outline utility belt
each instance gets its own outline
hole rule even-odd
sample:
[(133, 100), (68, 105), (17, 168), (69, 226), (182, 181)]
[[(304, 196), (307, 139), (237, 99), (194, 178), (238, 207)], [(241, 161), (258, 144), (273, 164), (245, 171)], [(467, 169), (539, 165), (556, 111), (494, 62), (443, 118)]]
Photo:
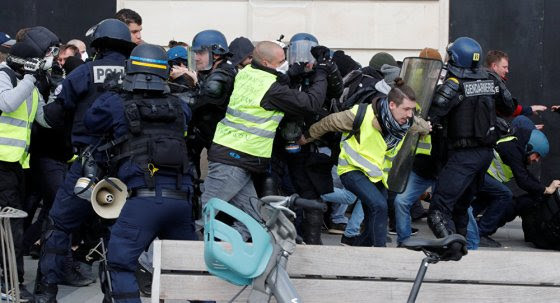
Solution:
[(133, 189), (131, 192), (130, 197), (155, 197), (168, 198), (184, 200), (188, 200), (189, 196), (189, 193), (184, 191), (168, 189), (153, 190), (141, 188), (139, 189)]
[(479, 140), (472, 138), (461, 138), (463, 139), (458, 139), (453, 141), (450, 145), (451, 149), (465, 148), (482, 147), (483, 145)]

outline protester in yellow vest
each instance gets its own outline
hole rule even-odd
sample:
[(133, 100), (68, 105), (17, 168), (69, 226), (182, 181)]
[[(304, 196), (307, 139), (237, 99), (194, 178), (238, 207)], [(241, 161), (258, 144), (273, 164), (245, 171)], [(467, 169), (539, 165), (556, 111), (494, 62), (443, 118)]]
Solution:
[[(534, 124), (525, 116), (518, 116), (511, 122), (516, 126), (513, 134), (499, 140), (494, 150), (494, 158), (484, 178), (484, 182), (475, 199), (472, 203), (473, 211), (475, 215), (483, 213), (478, 222), (480, 237), (479, 247), (501, 247), (500, 243), (490, 237), (500, 227), (512, 220), (526, 208), (537, 201), (541, 200), (542, 196), (553, 194), (560, 186), (560, 180), (553, 180), (548, 187), (531, 173), (527, 166), (532, 163), (537, 163), (548, 154), (549, 148), (548, 138), (542, 132), (536, 129)], [(526, 191), (529, 195), (522, 195), (514, 199), (512, 191), (505, 184), (514, 178), (518, 187)]]
[[(215, 197), (231, 203), (254, 217), (258, 216), (255, 203), (257, 196), (250, 174), (264, 172), (268, 169), (276, 130), (284, 115), (295, 115), (300, 116), (316, 112), (320, 109), (325, 98), (327, 83), (326, 77), (328, 66), (332, 62), (318, 62), (317, 69), (310, 88), (306, 93), (288, 87), (288, 79), (285, 74), (288, 66), (283, 49), (277, 43), (264, 41), (257, 44), (253, 52), (253, 59), (251, 65), (244, 68), (236, 76), (233, 90), (225, 117), (219, 122), (213, 139), (213, 143), (208, 153), (209, 165), (208, 175), (204, 183), (205, 190), (201, 198), (202, 205), (206, 204), (208, 200)], [(240, 224), (237, 228), (246, 240), (250, 236), (244, 226)]]
[[(11, 207), (18, 209), (23, 209), (24, 195), (24, 168), (29, 168), (29, 151), (32, 123), (40, 113), (42, 118), (42, 111), (39, 105), (40, 96), (35, 83), (44, 79), (46, 82), (45, 73), (50, 67), (58, 50), (59, 39), (55, 34), (43, 27), (33, 27), (26, 30), (16, 43), (11, 48), (5, 63), (0, 63), (0, 203), (0, 208)], [(19, 281), (23, 282), (23, 219), (11, 219)], [(21, 285), (21, 300), (32, 300), (32, 295)]]
[[(425, 134), (429, 132), (429, 124), (414, 117), (413, 112), (416, 105), (414, 92), (398, 77), (394, 86), (386, 97), (374, 99), (371, 105), (367, 104), (364, 117), (359, 122), (359, 110), (365, 105), (355, 105), (352, 109), (329, 115), (311, 126), (308, 133), (300, 139), (299, 144), (305, 144), (320, 137), (328, 132), (335, 131), (344, 132), (338, 164), (338, 173), (344, 186), (361, 200), (364, 211), (364, 230), (351, 245), (362, 246), (386, 246), (387, 230), (387, 168), (391, 163), (388, 159), (396, 154), (404, 137), (414, 123), (414, 130)], [(347, 139), (348, 133), (352, 131), (355, 123), (359, 124), (359, 131)]]

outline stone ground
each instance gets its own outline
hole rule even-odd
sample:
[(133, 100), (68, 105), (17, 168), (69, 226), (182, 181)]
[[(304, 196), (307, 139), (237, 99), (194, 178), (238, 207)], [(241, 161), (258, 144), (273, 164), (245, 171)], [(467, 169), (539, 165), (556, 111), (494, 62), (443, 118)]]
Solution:
[[(529, 251), (541, 251), (528, 243), (524, 242), (520, 218), (514, 221), (509, 223), (498, 231), (492, 238), (502, 243), (503, 248), (492, 248), (498, 250)], [(102, 301), (102, 295), (100, 290), (99, 281), (86, 287), (79, 288), (66, 286), (59, 286), (58, 302), (63, 303), (73, 303), (77, 302), (84, 303), (98, 303)], [(37, 261), (26, 256), (25, 262), (26, 272), (25, 279), (28, 290), (33, 290), (33, 283), (35, 276)], [(424, 219), (413, 223), (414, 227), (419, 228), (419, 233), (415, 237), (421, 237), (432, 238), (433, 236)], [(339, 245), (340, 241), (340, 236), (323, 233), (322, 238), (326, 245)], [(396, 236), (390, 236), (393, 242), (387, 245), (391, 247), (396, 247)], [(149, 298), (143, 298), (142, 302), (150, 302)], [(483, 249), (491, 249), (489, 248), (480, 248)]]
[[(492, 238), (502, 243), (503, 247), (499, 248), (479, 248), (483, 250), (487, 249), (521, 251), (543, 251), (536, 248), (530, 243), (525, 243), (521, 223), (521, 218), (517, 219), (500, 228)], [(66, 286), (59, 286), (58, 302), (63, 303), (98, 303), (102, 301), (102, 294), (100, 288), (99, 281), (86, 287), (79, 288)], [(25, 279), (28, 290), (32, 291), (34, 282), (37, 265), (37, 261), (26, 257), (25, 262), (26, 272)], [(421, 220), (413, 223), (412, 226), (418, 228), (419, 232), (415, 237), (434, 238), (426, 223), (426, 219)], [(331, 235), (323, 232), (322, 239), (325, 245), (340, 245), (340, 235)], [(390, 247), (396, 247), (396, 235), (389, 235), (393, 242), (386, 244)], [(203, 152), (201, 162), (202, 167), (206, 167), (207, 162), (205, 152)], [(150, 302), (150, 298), (142, 298), (142, 302)], [(201, 178), (204, 179), (207, 171), (203, 170)], [(94, 268), (97, 268), (96, 263)]]

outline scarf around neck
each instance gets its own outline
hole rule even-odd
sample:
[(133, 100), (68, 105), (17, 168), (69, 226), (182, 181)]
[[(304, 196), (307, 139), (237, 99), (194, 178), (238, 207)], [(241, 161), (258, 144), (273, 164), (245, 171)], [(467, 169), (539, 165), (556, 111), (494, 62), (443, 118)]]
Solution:
[(394, 148), (401, 141), (412, 124), (412, 119), (409, 119), (404, 125), (400, 125), (394, 118), (389, 108), (388, 103), (388, 98), (383, 99), (379, 100), (379, 108), (383, 131), (383, 135), (385, 142), (387, 145), (387, 150)]

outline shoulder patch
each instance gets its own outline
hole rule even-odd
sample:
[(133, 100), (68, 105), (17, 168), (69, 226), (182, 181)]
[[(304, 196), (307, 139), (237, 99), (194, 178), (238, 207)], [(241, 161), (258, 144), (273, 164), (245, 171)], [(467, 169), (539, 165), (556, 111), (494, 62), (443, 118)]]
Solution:
[(478, 80), (480, 81), (464, 82), (463, 85), (464, 91), (464, 95), (467, 97), (479, 96), (484, 95), (493, 95), (495, 94), (495, 90), (494, 81), (490, 80)]
[(120, 74), (120, 76), (124, 75), (124, 67), (122, 66), (93, 66), (93, 77), (94, 83), (104, 83), (107, 76), (107, 75), (116, 73)]

